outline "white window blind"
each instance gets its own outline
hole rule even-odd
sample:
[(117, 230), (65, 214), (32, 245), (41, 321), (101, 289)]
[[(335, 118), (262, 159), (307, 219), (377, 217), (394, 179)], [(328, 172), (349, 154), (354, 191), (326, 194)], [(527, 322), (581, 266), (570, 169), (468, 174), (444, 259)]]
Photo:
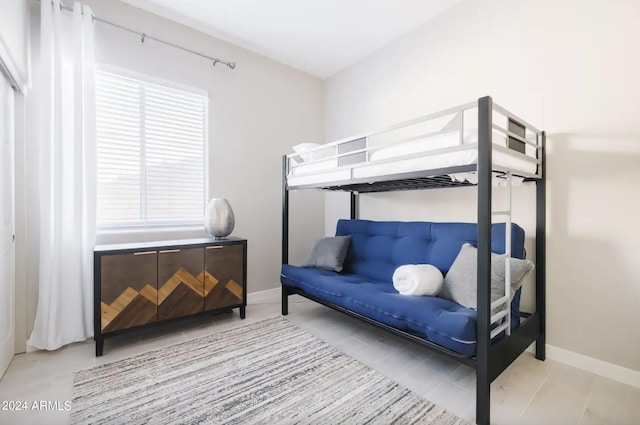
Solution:
[(97, 184), (97, 225), (102, 228), (145, 226), (202, 224), (207, 197), (207, 148), (208, 96), (204, 94), (179, 89), (99, 70), (96, 75)]

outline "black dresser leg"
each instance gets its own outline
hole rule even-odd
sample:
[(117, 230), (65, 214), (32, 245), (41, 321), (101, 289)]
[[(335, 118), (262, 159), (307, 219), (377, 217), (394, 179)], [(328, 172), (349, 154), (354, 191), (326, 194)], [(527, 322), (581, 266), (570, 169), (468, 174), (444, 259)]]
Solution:
[(98, 338), (95, 338), (96, 350), (96, 357), (99, 357), (103, 355), (104, 342), (104, 338), (100, 337), (96, 337)]
[(246, 315), (246, 307), (247, 306), (243, 305), (239, 307), (240, 314), (240, 318), (243, 319), (245, 319)]

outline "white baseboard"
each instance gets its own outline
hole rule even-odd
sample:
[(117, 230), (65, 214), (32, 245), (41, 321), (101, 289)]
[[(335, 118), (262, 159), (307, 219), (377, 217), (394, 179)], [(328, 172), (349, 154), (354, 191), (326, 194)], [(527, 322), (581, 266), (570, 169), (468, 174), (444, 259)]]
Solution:
[(248, 291), (247, 295), (255, 295), (264, 293), (268, 293), (274, 291), (280, 291), (281, 289), (281, 287), (275, 287), (277, 288), (272, 288), (264, 290), (249, 292)]
[(248, 303), (254, 299), (256, 297), (267, 295), (273, 292), (274, 293), (278, 292), (277, 293), (277, 297), (279, 298), (275, 298), (279, 300), (279, 299), (281, 288), (280, 287), (269, 289), (259, 291), (249, 292), (247, 293)]
[(546, 354), (547, 358), (556, 361), (614, 380), (640, 389), (640, 371), (638, 371), (587, 356), (548, 344), (546, 346)]

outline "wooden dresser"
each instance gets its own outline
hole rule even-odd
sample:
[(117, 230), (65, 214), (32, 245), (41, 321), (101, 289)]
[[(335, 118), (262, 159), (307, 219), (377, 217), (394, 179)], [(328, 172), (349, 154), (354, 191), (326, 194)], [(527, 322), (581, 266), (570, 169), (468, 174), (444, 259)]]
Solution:
[(245, 318), (246, 302), (247, 243), (245, 239), (232, 237), (218, 240), (210, 238), (96, 246), (94, 250), (94, 337), (96, 344), (96, 356), (102, 356), (105, 337), (143, 326), (150, 326), (173, 319), (200, 314), (221, 312), (239, 308), (241, 320)]

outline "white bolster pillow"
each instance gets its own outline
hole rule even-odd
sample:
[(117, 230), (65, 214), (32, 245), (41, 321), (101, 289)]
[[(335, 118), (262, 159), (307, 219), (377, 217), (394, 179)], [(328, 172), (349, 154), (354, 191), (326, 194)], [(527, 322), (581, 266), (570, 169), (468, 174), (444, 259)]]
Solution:
[(443, 281), (443, 275), (437, 267), (427, 264), (420, 264), (418, 265), (402, 265), (395, 270), (392, 278), (394, 287), (401, 295), (409, 295), (420, 296), (424, 295), (435, 296), (441, 289)]

